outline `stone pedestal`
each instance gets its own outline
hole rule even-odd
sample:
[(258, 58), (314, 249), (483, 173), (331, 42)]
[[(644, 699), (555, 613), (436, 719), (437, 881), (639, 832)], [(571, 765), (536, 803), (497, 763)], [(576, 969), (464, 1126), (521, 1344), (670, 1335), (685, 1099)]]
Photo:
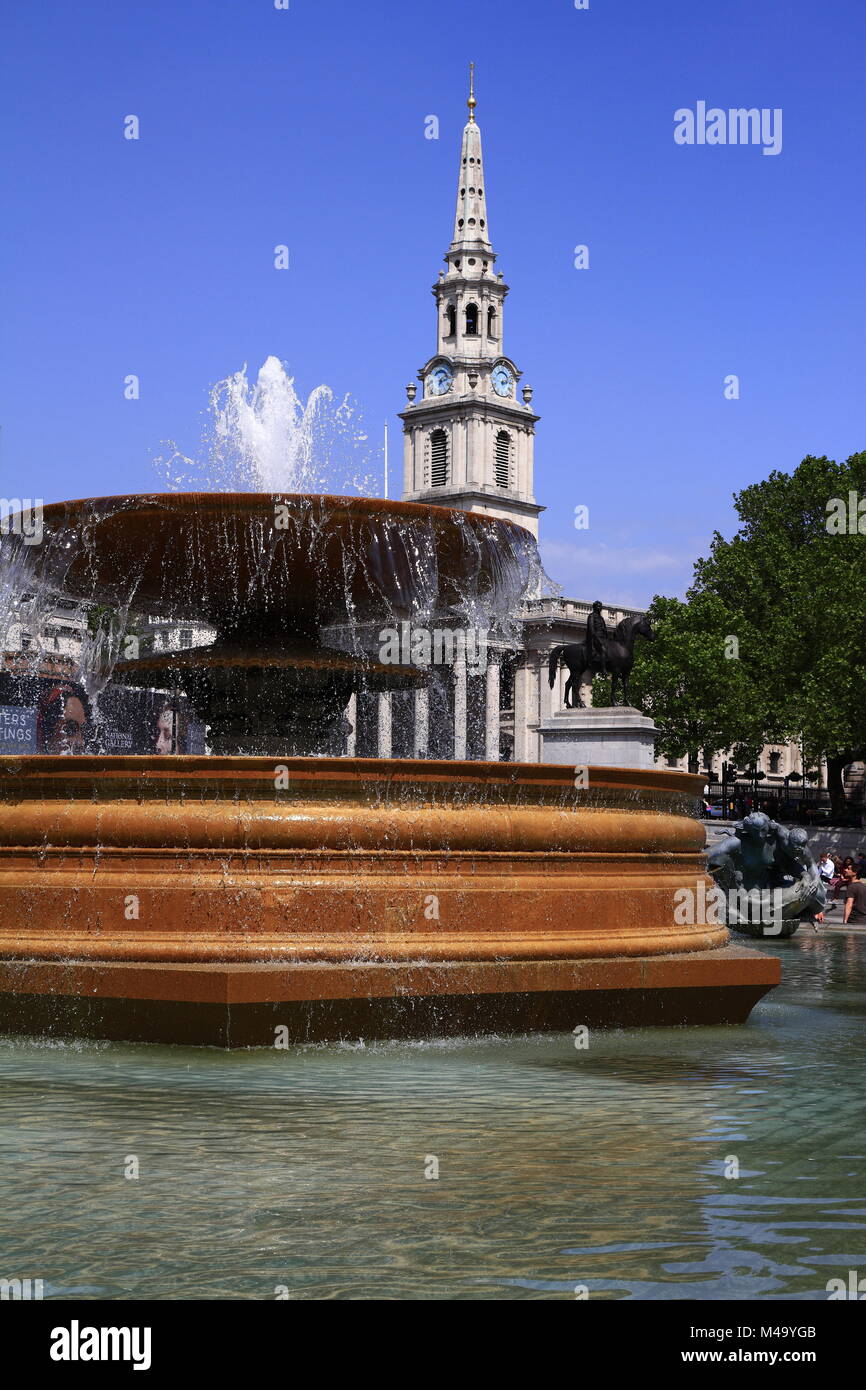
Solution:
[(566, 709), (540, 721), (538, 727), (541, 743), (541, 762), (549, 764), (584, 766), (590, 764), (598, 766), (649, 769), (655, 766), (654, 741), (657, 730), (653, 721), (634, 708), (624, 707)]

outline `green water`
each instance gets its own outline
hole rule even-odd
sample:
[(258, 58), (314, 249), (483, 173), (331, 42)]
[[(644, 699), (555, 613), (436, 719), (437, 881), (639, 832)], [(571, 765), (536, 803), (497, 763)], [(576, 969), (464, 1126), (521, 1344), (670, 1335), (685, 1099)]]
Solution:
[[(866, 1266), (866, 938), (839, 934), (774, 943), (784, 962), (784, 982), (742, 1027), (596, 1033), (583, 1051), (566, 1035), (235, 1053), (174, 1048), (0, 1040), (0, 1277), (43, 1278), (47, 1298), (272, 1299), (283, 1285), (292, 1298), (574, 1299), (576, 1284), (602, 1299), (825, 1299), (827, 1280)], [(123, 1176), (128, 1154), (138, 1157), (139, 1178)], [(428, 1155), (438, 1159), (439, 1180), (425, 1178)], [(728, 1156), (738, 1159), (740, 1178), (723, 1176)]]

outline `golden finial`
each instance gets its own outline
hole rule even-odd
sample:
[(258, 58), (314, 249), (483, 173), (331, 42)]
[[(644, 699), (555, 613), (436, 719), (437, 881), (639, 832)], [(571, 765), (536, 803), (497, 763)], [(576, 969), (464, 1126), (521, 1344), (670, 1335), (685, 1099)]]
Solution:
[(476, 101), (474, 93), (474, 62), (470, 62), (469, 66), (470, 72), (470, 88), (468, 101), (467, 103), (469, 111), (469, 121), (474, 123), (475, 117), (475, 113)]

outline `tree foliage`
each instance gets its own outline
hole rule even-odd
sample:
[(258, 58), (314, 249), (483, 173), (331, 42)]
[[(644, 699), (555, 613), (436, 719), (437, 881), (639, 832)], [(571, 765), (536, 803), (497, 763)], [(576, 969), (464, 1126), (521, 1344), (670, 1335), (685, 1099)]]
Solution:
[(730, 541), (715, 533), (709, 558), (699, 560), (685, 602), (657, 595), (648, 611), (658, 634), (655, 643), (638, 643), (632, 683), (636, 699), (660, 727), (659, 752), (677, 756), (732, 749), (745, 758), (754, 757), (765, 742), (799, 738), (809, 764), (827, 756), (834, 801), (841, 796), (841, 768), (866, 752), (866, 453), (857, 453), (843, 463), (808, 456), (790, 476), (778, 471), (734, 496), (740, 527)]

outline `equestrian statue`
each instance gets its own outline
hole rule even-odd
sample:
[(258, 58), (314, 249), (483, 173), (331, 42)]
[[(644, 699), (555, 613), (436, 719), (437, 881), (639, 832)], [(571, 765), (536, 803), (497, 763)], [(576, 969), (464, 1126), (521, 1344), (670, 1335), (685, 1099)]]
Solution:
[[(612, 637), (608, 635), (607, 625), (602, 615), (602, 603), (596, 600), (587, 621), (587, 636), (585, 642), (555, 646), (549, 655), (549, 685), (553, 688), (560, 662), (567, 666), (569, 675), (564, 694), (566, 708), (586, 708), (580, 697), (580, 687), (586, 678), (598, 675), (611, 677), (611, 704), (627, 705), (629, 698), (628, 682), (634, 663), (634, 646), (637, 635), (653, 641), (655, 635), (646, 616), (630, 616), (621, 620), (614, 630)], [(616, 699), (617, 684), (621, 684), (622, 698)]]

